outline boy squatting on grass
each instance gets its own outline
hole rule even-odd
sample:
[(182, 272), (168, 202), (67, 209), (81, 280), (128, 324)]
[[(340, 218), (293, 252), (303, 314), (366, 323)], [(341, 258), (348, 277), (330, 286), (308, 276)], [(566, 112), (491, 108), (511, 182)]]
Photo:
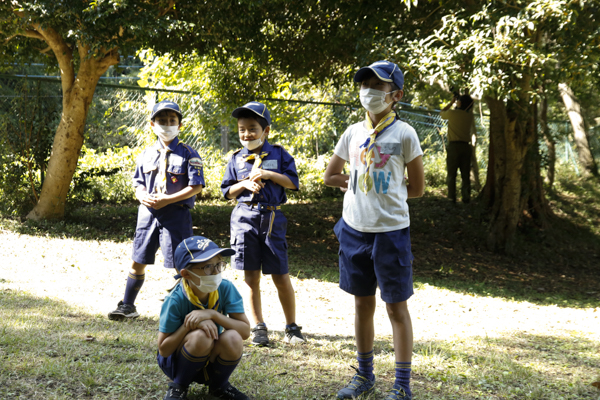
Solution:
[[(404, 75), (397, 65), (388, 61), (379, 61), (359, 70), (354, 77), (354, 82), (360, 82), (360, 102), (367, 111), (365, 121), (352, 125), (345, 131), (337, 145), (324, 176), (325, 185), (344, 188), (343, 216), (333, 229), (339, 241), (340, 288), (355, 296), (355, 330), (359, 368), (347, 386), (341, 389), (336, 396), (340, 399), (355, 398), (373, 391), (375, 382), (373, 371), (374, 314), (376, 305), (375, 293), (378, 285), (392, 325), (396, 366), (395, 371), (395, 383), (385, 400), (411, 400), (410, 380), (413, 337), (411, 321), (406, 300), (413, 294), (412, 265), (407, 198), (422, 197), (424, 186), (424, 177), (421, 148), (415, 129), (397, 118), (392, 106), (403, 97)], [(342, 173), (346, 161), (349, 165), (350, 175)], [(406, 166), (407, 178), (403, 177)]]
[(244, 340), (250, 336), (250, 324), (245, 314), (242, 298), (233, 283), (220, 277), (227, 264), (221, 257), (235, 255), (234, 249), (220, 248), (212, 241), (202, 236), (193, 236), (180, 243), (174, 253), (174, 264), (182, 279), (165, 298), (160, 314), (157, 361), (164, 373), (171, 379), (164, 400), (186, 399), (188, 386), (193, 382), (208, 385), (210, 395), (222, 399), (249, 400), (249, 397), (239, 391), (228, 382), (230, 376), (241, 360)]
[(153, 107), (150, 124), (157, 137), (156, 143), (145, 149), (138, 159), (133, 179), (133, 185), (136, 189), (136, 197), (140, 202), (135, 236), (133, 244), (132, 267), (128, 275), (123, 301), (119, 301), (117, 309), (108, 314), (108, 319), (121, 321), (139, 316), (134, 303), (145, 278), (145, 269), (147, 264), (154, 264), (156, 253), (160, 245), (164, 258), (164, 267), (173, 269), (173, 251), (182, 240), (193, 235), (190, 209), (194, 207), (195, 197), (205, 185), (202, 160), (196, 151), (178, 139), (182, 116), (179, 106), (172, 101), (161, 101)]
[(279, 206), (287, 201), (285, 189), (298, 190), (299, 180), (293, 157), (279, 145), (271, 145), (267, 140), (271, 123), (270, 113), (264, 104), (257, 102), (251, 102), (234, 110), (232, 116), (238, 119), (238, 132), (243, 148), (233, 153), (226, 168), (221, 188), (225, 199), (237, 199), (238, 203), (231, 215), (231, 247), (237, 252), (231, 263), (235, 269), (244, 271), (245, 281), (249, 288), (250, 296), (250, 310), (255, 326), (252, 330), (252, 344), (262, 346), (269, 344), (267, 327), (263, 319), (260, 288), (261, 270), (265, 274), (271, 274), (276, 287), (286, 320), (285, 341), (293, 344), (306, 342), (300, 328), (295, 322), (296, 315), (295, 294), (288, 272), (288, 262), (286, 234), (287, 221)]

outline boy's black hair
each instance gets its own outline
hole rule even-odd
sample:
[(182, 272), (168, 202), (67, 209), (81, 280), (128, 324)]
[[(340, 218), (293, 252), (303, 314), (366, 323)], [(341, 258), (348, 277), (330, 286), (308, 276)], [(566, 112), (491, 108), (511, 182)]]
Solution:
[(181, 123), (182, 118), (181, 117), (178, 113), (172, 110), (167, 109), (163, 109), (157, 113), (156, 114), (151, 120), (153, 123), (157, 117), (164, 113), (165, 113), (169, 111), (173, 112), (177, 115), (178, 119), (178, 123)]
[(237, 116), (237, 119), (241, 118), (245, 118), (252, 119), (258, 122), (260, 126), (261, 126), (263, 130), (269, 125), (266, 119), (262, 117), (261, 117), (254, 112), (250, 110), (247, 110), (243, 109), (245, 110), (240, 110)]

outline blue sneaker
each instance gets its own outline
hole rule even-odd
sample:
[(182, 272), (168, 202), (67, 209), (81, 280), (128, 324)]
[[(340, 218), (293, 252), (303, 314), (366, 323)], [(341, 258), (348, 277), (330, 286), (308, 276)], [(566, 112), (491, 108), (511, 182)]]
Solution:
[(356, 373), (352, 378), (348, 385), (339, 391), (338, 390), (337, 397), (339, 399), (355, 399), (362, 395), (370, 393), (374, 391), (375, 377), (372, 381), (363, 376)]
[(394, 385), (394, 386), (388, 393), (385, 399), (386, 400), (412, 400), (412, 394), (407, 394), (403, 388), (399, 386)]

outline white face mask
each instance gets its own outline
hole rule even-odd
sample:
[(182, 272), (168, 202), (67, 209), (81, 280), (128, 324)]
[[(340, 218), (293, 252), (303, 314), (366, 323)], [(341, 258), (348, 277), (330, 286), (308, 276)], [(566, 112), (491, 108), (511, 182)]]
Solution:
[(386, 92), (374, 89), (360, 89), (360, 101), (363, 107), (368, 111), (374, 114), (378, 114), (384, 111), (391, 103), (387, 103), (385, 100), (386, 95), (394, 92)]
[(263, 144), (264, 133), (263, 131), (263, 135), (259, 138), (251, 141), (245, 141), (240, 139), (240, 143), (249, 150), (253, 150), (257, 148)]
[(152, 128), (154, 132), (161, 140), (165, 142), (171, 142), (174, 138), (178, 136), (179, 132), (179, 126), (167, 126), (159, 125), (155, 123)]
[(195, 286), (198, 290), (204, 293), (210, 293), (218, 289), (222, 281), (222, 277), (220, 273), (215, 275), (200, 276), (188, 270), (189, 273), (199, 279), (200, 279), (200, 285), (195, 284), (193, 281), (189, 280), (188, 281), (191, 285)]

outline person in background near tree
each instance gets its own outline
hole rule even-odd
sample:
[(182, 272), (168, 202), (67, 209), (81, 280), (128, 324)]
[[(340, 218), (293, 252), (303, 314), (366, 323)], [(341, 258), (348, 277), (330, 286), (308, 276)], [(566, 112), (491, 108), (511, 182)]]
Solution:
[(128, 275), (124, 297), (118, 304), (118, 308), (108, 314), (108, 319), (120, 321), (139, 317), (134, 302), (144, 282), (146, 264), (154, 264), (156, 253), (160, 245), (164, 258), (164, 267), (173, 268), (173, 251), (182, 240), (193, 235), (190, 209), (194, 206), (195, 198), (205, 185), (202, 160), (196, 151), (178, 139), (182, 117), (179, 107), (176, 103), (169, 101), (162, 101), (154, 106), (150, 119), (152, 128), (157, 137), (156, 143), (145, 149), (138, 159), (132, 183), (136, 189), (136, 197), (140, 202), (135, 236), (133, 244), (132, 267)]
[(252, 330), (252, 344), (262, 346), (269, 344), (267, 327), (263, 318), (260, 288), (261, 268), (263, 274), (270, 274), (276, 287), (286, 320), (284, 341), (293, 344), (306, 342), (296, 321), (295, 293), (289, 276), (286, 233), (287, 221), (279, 206), (287, 201), (285, 189), (298, 190), (299, 182), (294, 159), (284, 148), (278, 145), (272, 145), (267, 141), (271, 123), (270, 113), (264, 104), (257, 102), (251, 102), (234, 110), (232, 116), (237, 119), (239, 138), (244, 148), (233, 153), (226, 168), (221, 188), (225, 199), (236, 199), (238, 203), (231, 214), (231, 247), (236, 250), (236, 256), (232, 262), (233, 268), (244, 271), (245, 281), (249, 288), (250, 296), (250, 311), (256, 325)]
[(220, 276), (227, 264), (221, 257), (235, 255), (234, 249), (222, 248), (203, 236), (194, 236), (184, 240), (174, 251), (174, 264), (182, 279), (165, 298), (161, 309), (159, 325), (157, 362), (164, 373), (171, 379), (164, 400), (181, 400), (186, 398), (189, 385), (194, 382), (208, 386), (210, 395), (219, 399), (240, 400), (250, 400), (247, 396), (231, 385), (229, 378), (242, 358), (243, 342), (250, 334), (250, 324), (245, 314), (242, 298), (233, 284)]
[[(335, 226), (334, 231), (340, 244), (339, 252), (340, 288), (355, 296), (355, 328), (358, 368), (348, 385), (336, 393), (339, 399), (353, 399), (373, 391), (375, 382), (373, 362), (375, 297), (378, 285), (393, 329), (393, 344), (395, 356), (395, 382), (386, 400), (412, 400), (410, 384), (413, 331), (407, 301), (413, 293), (412, 268), (413, 257), (411, 249), (407, 198), (423, 196), (424, 185), (423, 154), (417, 134), (411, 126), (399, 120), (393, 110), (394, 106), (403, 96), (404, 75), (397, 65), (388, 61), (379, 61), (359, 70), (354, 77), (354, 82), (360, 82), (360, 102), (367, 111), (365, 120), (350, 126), (343, 134), (336, 147), (324, 175), (325, 184), (345, 191), (342, 217)], [(349, 163), (349, 174), (343, 173), (345, 163)]]
[[(455, 96), (450, 104), (443, 108), (440, 114), (442, 119), (448, 120), (447, 170), (447, 177), (448, 197), (454, 202), (456, 202), (456, 182), (457, 170), (460, 169), (462, 182), (461, 190), (462, 200), (463, 203), (469, 203), (471, 189), (470, 178), (471, 158), (472, 150), (471, 143), (472, 137), (471, 133), (474, 128), (474, 117), (472, 112), (473, 100), (469, 95), (464, 95), (460, 96)], [(449, 110), (453, 103), (457, 103), (455, 109)]]

